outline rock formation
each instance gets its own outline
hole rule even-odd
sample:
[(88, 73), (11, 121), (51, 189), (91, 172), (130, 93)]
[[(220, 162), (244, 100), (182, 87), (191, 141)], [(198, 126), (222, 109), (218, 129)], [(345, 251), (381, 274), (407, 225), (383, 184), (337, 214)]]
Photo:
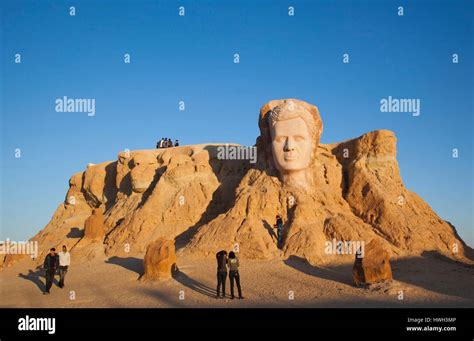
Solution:
[(103, 206), (93, 209), (91, 216), (87, 218), (84, 224), (84, 239), (89, 240), (94, 242), (98, 242), (103, 240), (105, 233), (104, 219), (103, 210)]
[[(295, 255), (316, 264), (354, 260), (352, 255), (328, 254), (325, 247), (328, 240), (378, 242), (394, 256), (414, 256), (426, 251), (434, 251), (467, 263), (473, 252), (457, 235), (454, 228), (435, 214), (423, 200), (403, 185), (396, 157), (396, 137), (392, 131), (378, 130), (341, 143), (319, 144), (319, 137), (323, 129), (317, 107), (298, 100), (280, 100), (270, 102), (261, 108), (259, 122), (261, 134), (257, 139), (258, 162), (254, 165), (247, 160), (220, 159), (217, 152), (226, 144), (205, 144), (161, 149), (120, 152), (117, 160), (89, 166), (82, 172), (72, 175), (65, 201), (57, 209), (48, 225), (32, 239), (39, 241), (40, 261), (49, 248), (65, 244), (77, 258), (87, 252), (88, 256), (98, 254), (112, 256), (143, 255), (149, 243), (161, 237), (175, 240), (177, 251), (197, 256), (215, 255), (216, 250), (238, 248), (242, 258), (265, 259)], [(94, 209), (102, 205), (104, 209), (104, 240), (91, 246), (83, 232), (85, 221)], [(277, 213), (282, 216), (284, 223), (282, 249), (277, 248), (273, 227)]]
[(145, 271), (143, 276), (143, 280), (165, 280), (171, 278), (173, 274), (173, 272), (177, 270), (175, 248), (174, 241), (160, 237), (155, 241), (149, 244), (144, 259), (144, 267)]
[(389, 280), (392, 280), (392, 273), (390, 263), (390, 255), (384, 248), (380, 241), (374, 238), (364, 249), (364, 252), (356, 256), (353, 269), (353, 281), (356, 286), (372, 284)]

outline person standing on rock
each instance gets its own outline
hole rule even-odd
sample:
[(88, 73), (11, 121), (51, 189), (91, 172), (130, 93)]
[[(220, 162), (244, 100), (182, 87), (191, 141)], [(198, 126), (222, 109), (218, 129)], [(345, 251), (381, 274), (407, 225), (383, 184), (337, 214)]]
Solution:
[(282, 247), (283, 221), (279, 214), (276, 217), (276, 223), (274, 226), (277, 230), (277, 247), (281, 249)]
[(233, 251), (229, 252), (228, 264), (229, 270), (230, 287), (231, 295), (231, 299), (235, 299), (234, 292), (234, 280), (237, 286), (239, 297), (239, 299), (243, 299), (241, 287), (240, 282), (240, 278), (238, 270), (239, 266), (239, 261), (234, 252)]
[(225, 298), (225, 284), (227, 276), (227, 252), (223, 250), (221, 250), (216, 254), (217, 264), (217, 289), (216, 298), (220, 298), (220, 289), (222, 288), (222, 296), (221, 298)]
[(67, 248), (64, 244), (62, 247), (62, 251), (58, 253), (59, 259), (59, 272), (60, 278), (59, 287), (62, 288), (64, 287), (65, 283), (64, 284), (66, 274), (68, 270), (68, 268), (70, 264), (70, 254), (67, 250)]
[(57, 271), (59, 264), (59, 258), (56, 254), (56, 252), (55, 248), (51, 248), (49, 253), (45, 258), (43, 266), (45, 270), (46, 285), (45, 288), (44, 294), (46, 295), (50, 293), (50, 289), (52, 285), (56, 271)]

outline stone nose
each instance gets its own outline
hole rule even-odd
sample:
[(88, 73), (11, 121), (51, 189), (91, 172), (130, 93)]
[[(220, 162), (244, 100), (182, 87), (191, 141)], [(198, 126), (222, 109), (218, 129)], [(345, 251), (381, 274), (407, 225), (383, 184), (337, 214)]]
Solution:
[(284, 151), (293, 151), (295, 149), (294, 144), (292, 139), (288, 137), (286, 140), (284, 147)]

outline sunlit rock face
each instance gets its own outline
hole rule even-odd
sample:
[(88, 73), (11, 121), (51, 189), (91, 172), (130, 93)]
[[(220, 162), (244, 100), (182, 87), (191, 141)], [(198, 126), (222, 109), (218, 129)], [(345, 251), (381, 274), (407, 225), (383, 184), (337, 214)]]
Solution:
[[(238, 250), (241, 258), (262, 259), (296, 256), (317, 264), (354, 260), (354, 254), (328, 252), (327, 242), (348, 241), (369, 244), (373, 239), (392, 256), (411, 256), (433, 251), (467, 263), (472, 251), (458, 236), (453, 226), (443, 220), (418, 196), (404, 187), (396, 157), (396, 138), (393, 132), (385, 130), (374, 131), (340, 143), (319, 144), (323, 126), (317, 106), (295, 99), (272, 100), (262, 107), (258, 116), (260, 133), (255, 145), (258, 152), (258, 162), (220, 158), (219, 148), (229, 144), (202, 144), (160, 149), (119, 152), (117, 160), (88, 166), (86, 170), (73, 175), (64, 203), (59, 206), (48, 225), (33, 238), (38, 241), (41, 253), (64, 244), (79, 257), (143, 254), (150, 243), (160, 238), (174, 240), (178, 257), (182, 253), (208, 257), (223, 249)], [(83, 237), (84, 223), (96, 207), (103, 207), (103, 236), (99, 242), (92, 243)], [(276, 214), (283, 218), (283, 241), (278, 249), (274, 228)]]
[(132, 190), (137, 193), (142, 193), (146, 191), (150, 186), (155, 176), (157, 171), (158, 163), (156, 156), (145, 153), (136, 153), (131, 160), (132, 169), (130, 173), (131, 180)]

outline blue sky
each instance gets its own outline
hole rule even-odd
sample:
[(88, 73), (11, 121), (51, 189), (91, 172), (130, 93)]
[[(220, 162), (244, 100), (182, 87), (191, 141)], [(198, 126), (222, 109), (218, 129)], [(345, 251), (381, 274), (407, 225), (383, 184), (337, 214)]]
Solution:
[[(1, 239), (25, 240), (43, 228), (64, 198), (70, 175), (84, 169), (86, 164), (114, 160), (121, 149), (152, 149), (160, 136), (179, 138), (182, 144), (213, 142), (231, 142), (252, 145), (259, 133), (257, 123), (259, 108), (270, 99), (293, 97), (309, 101), (319, 107), (324, 124), (322, 143), (342, 141), (376, 129), (391, 129), (398, 136), (398, 160), (405, 185), (425, 199), (440, 217), (453, 223), (464, 240), (474, 246), (473, 225), (473, 1), (206, 1), (178, 1), (7, 1), (1, 3), (1, 204)], [(55, 100), (64, 96), (75, 98), (96, 98), (96, 115), (90, 118), (84, 113), (55, 113)], [(415, 118), (409, 113), (380, 113), (380, 99), (389, 97), (421, 99), (421, 115)], [(178, 16), (178, 6), (185, 6), (186, 17)], [(13, 63), (16, 52), (22, 55), (22, 64)], [(131, 64), (122, 62), (125, 52), (131, 55)], [(288, 16), (288, 6), (295, 6), (295, 17)], [(452, 53), (459, 54), (459, 64), (452, 64)], [(459, 159), (452, 158), (452, 148), (459, 148)], [(76, 16), (69, 16), (69, 6), (76, 6)], [(349, 53), (350, 63), (342, 63), (343, 53)], [(240, 54), (240, 64), (233, 64), (234, 53)], [(184, 100), (186, 111), (178, 111), (178, 103)], [(397, 16), (397, 8), (404, 5), (404, 16)], [(15, 148), (21, 148), (22, 158), (15, 158)]]

